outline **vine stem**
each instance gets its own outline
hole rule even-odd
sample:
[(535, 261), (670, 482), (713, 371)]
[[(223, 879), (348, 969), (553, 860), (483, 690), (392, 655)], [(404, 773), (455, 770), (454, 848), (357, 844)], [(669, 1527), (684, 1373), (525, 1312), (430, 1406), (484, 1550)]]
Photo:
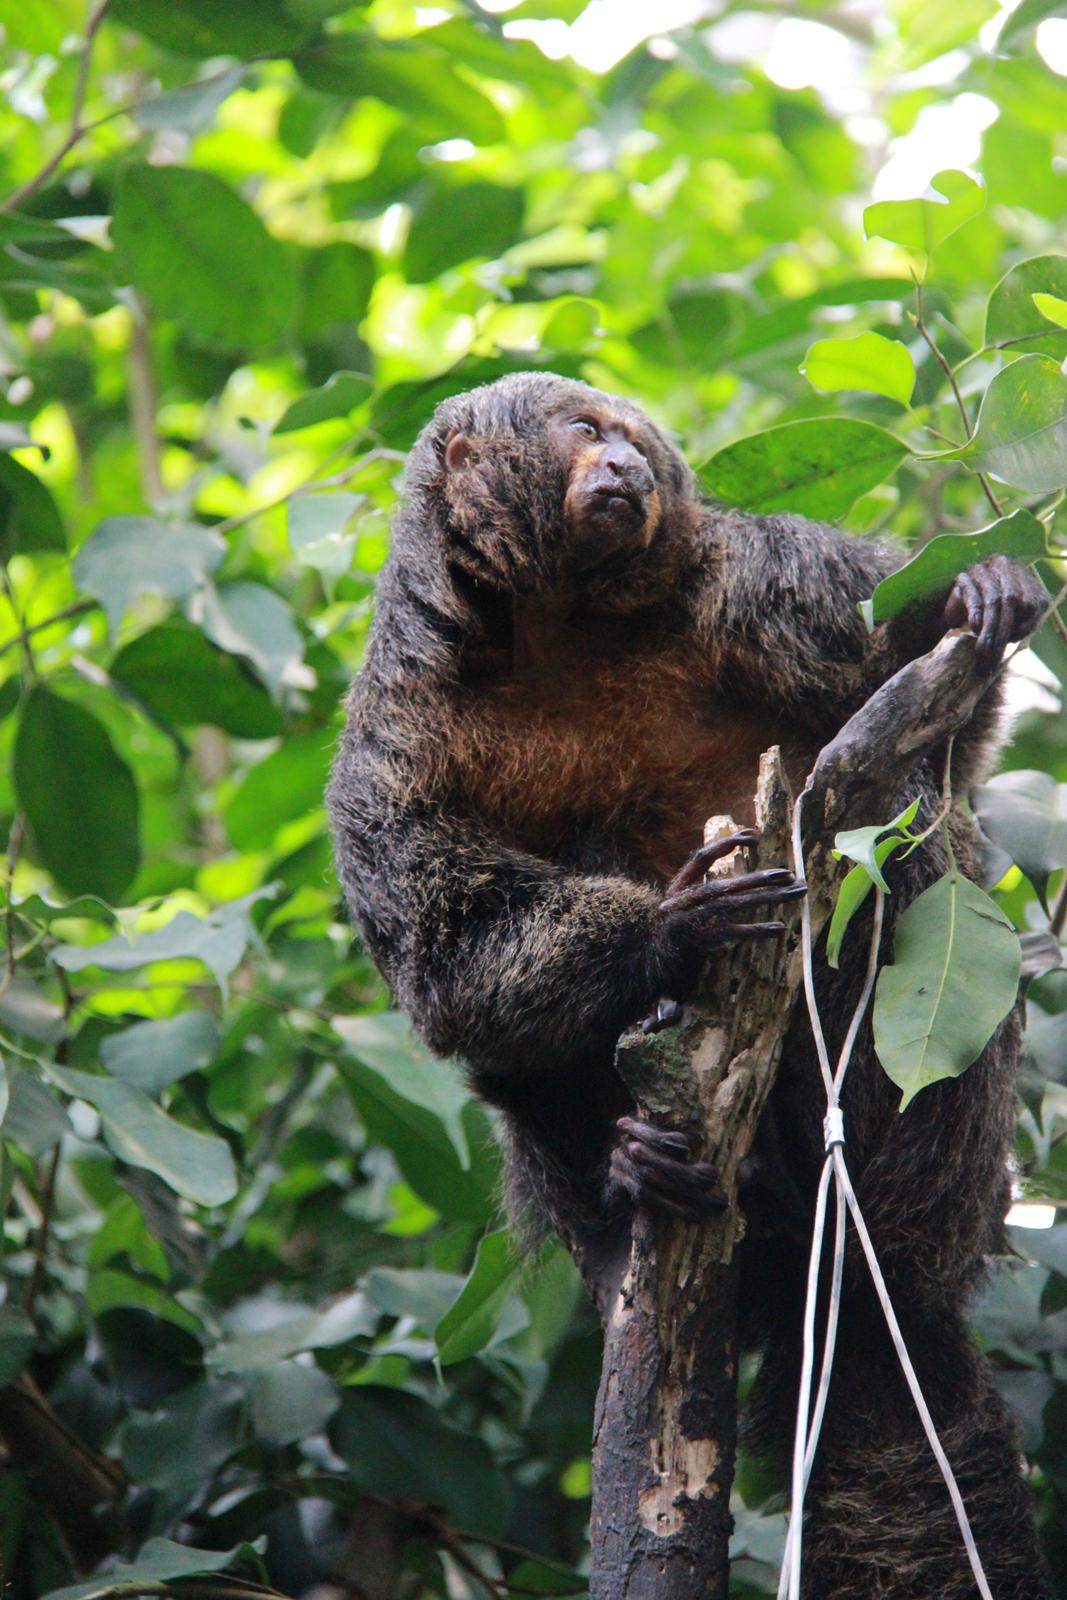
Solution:
[(110, 0), (96, 0), (90, 11), (86, 24), (84, 41), (80, 55), (70, 122), (67, 134), (57, 149), (39, 170), (0, 204), (0, 214), (5, 214), (16, 210), (41, 187), (56, 170), (69, 152), (90, 129), (81, 122), (87, 93), (92, 52), (96, 35), (110, 5)]

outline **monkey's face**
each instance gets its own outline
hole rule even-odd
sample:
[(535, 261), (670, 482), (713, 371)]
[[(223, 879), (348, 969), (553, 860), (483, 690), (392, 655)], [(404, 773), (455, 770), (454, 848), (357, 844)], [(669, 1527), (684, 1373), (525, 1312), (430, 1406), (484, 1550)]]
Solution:
[(662, 579), (669, 549), (689, 540), (697, 506), (691, 475), (683, 460), (637, 407), (575, 381), (548, 374), (517, 374), (444, 402), (417, 447), (409, 467), (408, 488), (440, 535), (446, 561), (453, 570), (507, 592), (583, 597), (595, 604), (626, 608)]

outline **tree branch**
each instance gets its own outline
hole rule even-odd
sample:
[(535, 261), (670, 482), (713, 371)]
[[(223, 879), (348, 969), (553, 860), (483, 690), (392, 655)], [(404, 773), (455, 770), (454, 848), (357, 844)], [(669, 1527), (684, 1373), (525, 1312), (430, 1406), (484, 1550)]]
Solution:
[[(738, 1200), (738, 1171), (753, 1142), (803, 977), (796, 913), (785, 911), (786, 939), (740, 946), (717, 958), (702, 995), (678, 1028), (654, 1035), (628, 1034), (620, 1041), (616, 1065), (639, 1103), (639, 1114), (666, 1126), (698, 1126), (704, 1135), (700, 1159), (714, 1163), (729, 1202), (722, 1217), (697, 1225), (636, 1215), (630, 1256), (613, 1295), (600, 1295), (605, 1315), (605, 1351), (594, 1433), (593, 1600), (725, 1600), (728, 1579), (729, 1501), (736, 1441), (737, 1313), (737, 1246), (745, 1226)], [(831, 854), (834, 833), (844, 827), (883, 820), (910, 770), (967, 722), (992, 680), (976, 669), (974, 636), (955, 632), (886, 682), (820, 753), (807, 784), (804, 812), (808, 897), (815, 936), (830, 916), (841, 869)], [(776, 748), (763, 756), (755, 807), (763, 865), (789, 860), (790, 795)], [(707, 826), (711, 838), (733, 829), (733, 820), (715, 817)]]

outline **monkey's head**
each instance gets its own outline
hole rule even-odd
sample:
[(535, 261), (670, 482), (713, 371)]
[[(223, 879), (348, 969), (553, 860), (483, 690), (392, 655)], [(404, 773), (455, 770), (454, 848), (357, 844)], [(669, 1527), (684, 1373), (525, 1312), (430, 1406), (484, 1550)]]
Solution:
[(471, 581), (510, 593), (575, 596), (600, 608), (626, 610), (643, 603), (669, 583), (681, 549), (690, 547), (698, 508), (691, 472), (680, 455), (637, 406), (573, 380), (543, 373), (514, 374), (443, 402), (414, 447), (407, 474), (409, 504), (422, 530), (430, 525), (449, 569)]

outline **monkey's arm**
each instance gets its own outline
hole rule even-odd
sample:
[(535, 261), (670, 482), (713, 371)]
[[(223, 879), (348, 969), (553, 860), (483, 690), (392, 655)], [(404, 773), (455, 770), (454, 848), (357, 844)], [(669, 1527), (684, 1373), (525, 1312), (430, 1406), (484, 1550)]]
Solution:
[[(970, 626), (979, 636), (978, 666), (991, 671), (1008, 639), (1023, 637), (1038, 617), (1046, 596), (1034, 575), (999, 556), (977, 568), (869, 635), (857, 608), (882, 578), (902, 564), (905, 553), (796, 516), (755, 517), (729, 511), (712, 513), (708, 523), (713, 559), (712, 574), (703, 603), (709, 639), (725, 641), (723, 674), (732, 691), (783, 708), (819, 734), (834, 730), (903, 664), (930, 649), (950, 626)], [(981, 704), (977, 721), (988, 725), (998, 697), (994, 692)]]
[(703, 871), (716, 850), (700, 852), (664, 895), (622, 876), (579, 874), (504, 846), (477, 823), (417, 799), (419, 787), (384, 750), (380, 735), (370, 741), (350, 726), (334, 769), (329, 794), (339, 869), (349, 903), (371, 953), (427, 1042), (439, 1053), (464, 1055), (484, 1080), (576, 1065), (605, 1050), (664, 993), (682, 997), (692, 989), (710, 949), (730, 939), (770, 934), (778, 924), (752, 924), (752, 910), (795, 892), (791, 873), (781, 868), (702, 884)]

